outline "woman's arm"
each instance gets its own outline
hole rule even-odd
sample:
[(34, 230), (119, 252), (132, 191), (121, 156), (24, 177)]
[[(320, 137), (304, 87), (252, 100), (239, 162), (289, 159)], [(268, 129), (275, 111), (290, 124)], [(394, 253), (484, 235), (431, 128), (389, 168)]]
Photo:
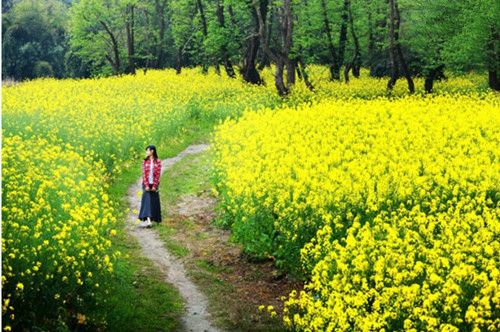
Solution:
[(157, 172), (155, 174), (153, 188), (153, 190), (157, 190), (155, 189), (158, 188), (160, 180), (161, 170), (162, 166), (161, 164), (161, 160), (159, 159), (157, 159)]
[(142, 182), (146, 189), (146, 191), (149, 187), (149, 186), (146, 174), (146, 163), (143, 159), (142, 164)]

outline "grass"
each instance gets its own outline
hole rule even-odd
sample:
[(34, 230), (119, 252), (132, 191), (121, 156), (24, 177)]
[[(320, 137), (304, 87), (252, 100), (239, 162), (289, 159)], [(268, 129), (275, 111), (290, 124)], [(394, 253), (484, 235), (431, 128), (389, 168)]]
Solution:
[(159, 227), (159, 233), (160, 237), (163, 241), (169, 252), (176, 256), (177, 257), (182, 257), (180, 258), (187, 256), (189, 253), (189, 249), (188, 249), (184, 246), (172, 240), (171, 237), (175, 232), (175, 229), (167, 226), (168, 227)]
[[(188, 146), (192, 144), (198, 144), (209, 141), (209, 134), (213, 128), (212, 124), (198, 120), (191, 120), (183, 126), (184, 130), (180, 130), (172, 137), (165, 137), (164, 141), (155, 144), (157, 149), (158, 156), (162, 159), (176, 155)], [(120, 202), (122, 207), (126, 209), (127, 203), (124, 198), (129, 186), (135, 182), (142, 172), (141, 159), (146, 157), (144, 148), (144, 155), (135, 160), (130, 161), (123, 166), (122, 173), (117, 176), (109, 189), (109, 193), (115, 200)]]
[(183, 310), (182, 299), (177, 290), (164, 282), (164, 275), (153, 263), (142, 255), (139, 247), (133, 238), (123, 236), (117, 245), (122, 252), (128, 255), (128, 260), (122, 260), (120, 265), (116, 267), (117, 275), (121, 279), (119, 285), (110, 297), (110, 301), (114, 309), (108, 314), (108, 327), (110, 331), (174, 331), (179, 327), (178, 318)]
[(206, 229), (217, 228), (213, 225), (205, 225), (200, 228), (200, 222), (195, 216), (186, 218), (178, 217), (173, 209), (185, 196), (203, 196), (210, 195), (211, 184), (209, 180), (208, 166), (210, 162), (207, 151), (195, 155), (187, 156), (164, 172), (161, 179), (160, 194), (163, 214), (167, 216), (157, 228), (161, 238), (170, 252), (183, 260), (188, 275), (207, 297), (209, 301), (209, 310), (216, 324), (224, 330), (233, 331), (286, 331), (278, 319), (273, 319), (265, 312), (259, 312), (257, 305), (248, 300), (252, 295), (250, 290), (228, 279), (234, 278), (240, 282), (257, 284), (265, 273), (261, 271), (259, 264), (248, 263), (243, 259), (247, 270), (242, 277), (237, 276), (241, 272), (231, 266), (221, 266), (214, 263), (209, 239), (215, 240), (219, 244), (233, 248), (238, 245), (218, 237), (216, 232), (212, 233)]
[[(173, 286), (165, 283), (163, 272), (149, 260), (143, 256), (135, 239), (129, 236), (124, 232), (119, 232), (117, 239), (113, 245), (115, 250), (120, 250), (125, 259), (120, 260), (115, 268), (117, 281), (117, 287), (110, 295), (107, 308), (109, 317), (106, 328), (111, 331), (176, 331), (179, 327), (179, 318), (183, 310), (183, 301), (178, 292)], [(207, 141), (213, 124), (199, 120), (192, 120), (184, 125), (174, 137), (165, 137), (164, 141), (156, 143), (158, 153), (160, 158), (173, 157), (189, 145)], [(109, 188), (109, 194), (113, 201), (119, 203), (119, 213), (118, 220), (125, 220), (128, 206), (125, 196), (130, 185), (136, 182), (141, 175), (141, 164), (140, 160), (144, 156), (139, 156), (138, 160), (132, 161), (125, 165), (122, 173), (117, 176), (115, 180)], [(180, 256), (187, 255), (186, 249), (171, 241), (169, 248), (173, 254)]]
[(164, 173), (161, 179), (160, 192), (162, 199), (166, 202), (168, 206), (173, 206), (178, 201), (180, 196), (187, 195), (196, 195), (207, 190), (211, 189), (211, 184), (208, 180), (208, 170), (206, 166), (208, 162), (208, 156), (205, 151), (201, 153), (193, 155), (186, 156), (183, 160), (177, 163)]
[[(172, 215), (170, 209), (179, 201), (179, 197), (186, 195), (194, 195), (210, 188), (210, 183), (203, 180), (207, 177), (202, 171), (202, 166), (206, 164), (206, 152), (199, 154), (191, 155), (184, 157), (182, 161), (175, 164), (163, 174), (159, 188), (160, 192), (161, 202), (163, 210), (167, 217)], [(160, 237), (164, 242), (168, 250), (177, 257), (184, 257), (189, 254), (189, 250), (185, 246), (178, 242), (174, 241), (171, 237), (175, 232), (175, 228), (167, 227), (158, 227)], [(186, 219), (179, 222), (183, 223), (183, 229), (190, 231), (194, 230), (192, 220)], [(197, 234), (199, 239), (206, 237), (202, 232)]]

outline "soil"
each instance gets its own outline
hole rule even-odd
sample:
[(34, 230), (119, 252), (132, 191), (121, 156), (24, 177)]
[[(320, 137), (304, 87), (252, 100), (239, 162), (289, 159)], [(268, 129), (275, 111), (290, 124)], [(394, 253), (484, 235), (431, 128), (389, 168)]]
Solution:
[[(185, 300), (186, 312), (181, 319), (182, 331), (220, 331), (213, 322), (217, 321), (219, 326), (225, 326), (227, 330), (250, 331), (268, 331), (269, 326), (280, 326), (264, 318), (267, 314), (256, 309), (261, 305), (272, 305), (279, 316), (283, 308), (282, 296), (286, 296), (294, 289), (302, 289), (303, 283), (289, 279), (288, 275), (279, 274), (272, 259), (256, 261), (244, 253), (240, 245), (231, 241), (231, 231), (214, 225), (213, 221), (217, 216), (214, 210), (216, 201), (211, 190), (205, 190), (194, 195), (179, 196), (174, 206), (167, 206), (167, 214), (161, 224), (152, 228), (129, 227), (137, 220), (137, 214), (132, 212), (140, 210), (140, 198), (137, 193), (141, 190), (141, 178), (130, 187), (127, 198), (129, 203), (128, 228), (129, 233), (136, 238), (145, 256), (157, 264), (165, 274), (165, 281), (175, 286)], [(189, 253), (185, 257), (179, 258), (169, 253), (158, 233), (159, 227), (170, 227), (175, 231), (169, 236), (170, 240), (188, 249)], [(192, 145), (173, 158), (162, 160), (162, 173), (187, 155), (196, 154), (206, 149), (210, 145)], [(201, 268), (196, 265), (201, 262), (205, 263), (219, 281), (225, 286), (218, 290), (213, 283), (202, 277)], [(190, 279), (190, 277), (212, 297), (216, 298), (210, 308), (207, 298)]]
[[(136, 238), (144, 255), (158, 265), (165, 275), (165, 281), (176, 287), (185, 301), (186, 311), (181, 320), (182, 331), (191, 331), (195, 332), (202, 331), (210, 332), (219, 330), (212, 325), (207, 308), (208, 302), (205, 296), (198, 289), (195, 284), (190, 281), (186, 274), (183, 263), (168, 252), (158, 234), (157, 230), (149, 228), (135, 227), (131, 227), (137, 220), (137, 214), (132, 211), (139, 211), (140, 207), (140, 200), (139, 193), (142, 189), (141, 184), (141, 178), (139, 178), (136, 183), (129, 188), (127, 198), (129, 205), (130, 211), (127, 217), (127, 229), (129, 233)], [(209, 145), (194, 145), (187, 148), (176, 156), (162, 160), (162, 173), (187, 155), (198, 153), (206, 149)]]

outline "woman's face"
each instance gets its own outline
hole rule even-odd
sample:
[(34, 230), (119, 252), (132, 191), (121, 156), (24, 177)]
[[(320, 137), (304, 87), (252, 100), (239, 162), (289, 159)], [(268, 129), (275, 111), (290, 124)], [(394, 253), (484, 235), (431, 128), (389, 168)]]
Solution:
[(148, 147), (146, 150), (146, 154), (148, 158), (149, 157), (152, 155), (153, 155), (154, 150), (150, 150)]

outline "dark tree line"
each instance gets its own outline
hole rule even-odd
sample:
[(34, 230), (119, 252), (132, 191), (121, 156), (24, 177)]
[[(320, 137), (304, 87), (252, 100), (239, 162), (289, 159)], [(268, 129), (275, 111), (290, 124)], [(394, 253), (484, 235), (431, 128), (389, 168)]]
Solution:
[(389, 77), (387, 88), (389, 92), (400, 77), (406, 79), (410, 94), (415, 90), (413, 78), (418, 76), (425, 77), (425, 91), (432, 92), (434, 80), (443, 78), (445, 70), (456, 73), (472, 70), (487, 71), (491, 89), (500, 90), (500, 2), (496, 0), (471, 1), (459, 0), (315, 0), (302, 1), (280, 0), (123, 0), (8, 0), (2, 2), (2, 24), (3, 76), (19, 80), (43, 76), (66, 77), (85, 77), (103, 75), (135, 74), (137, 68), (146, 69), (175, 68), (179, 74), (184, 67), (201, 65), (205, 73), (211, 65), (220, 73), (222, 66), (228, 77), (236, 77), (235, 72), (239, 71), (245, 81), (256, 84), (263, 83), (260, 72), (266, 66), (275, 64), (275, 85), (280, 95), (286, 95), (298, 78), (313, 91), (314, 87), (307, 73), (307, 66), (314, 63), (325, 65), (329, 70), (331, 80), (349, 82), (350, 76), (359, 77), (361, 67), (368, 67), (373, 77)]

